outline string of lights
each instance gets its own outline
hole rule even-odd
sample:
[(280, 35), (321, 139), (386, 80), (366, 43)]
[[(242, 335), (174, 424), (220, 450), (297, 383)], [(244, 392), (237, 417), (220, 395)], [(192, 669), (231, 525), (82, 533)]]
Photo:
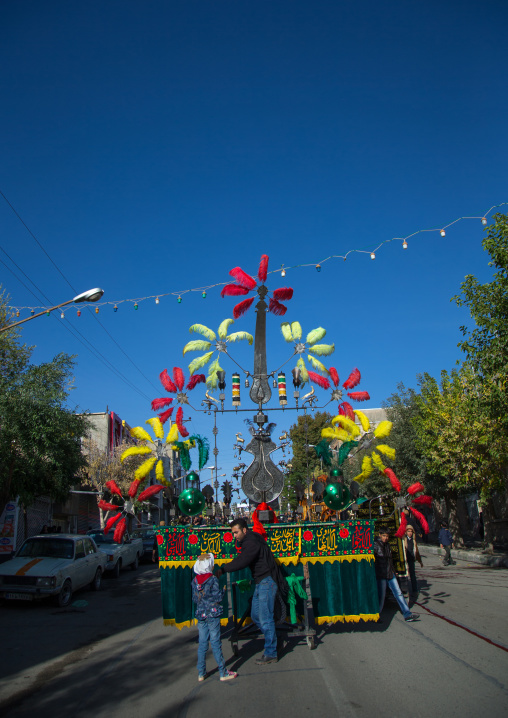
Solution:
[[(463, 216), (438, 227), (419, 229), (404, 237), (394, 237), (382, 241), (376, 246), (371, 249), (362, 249), (354, 248), (349, 250), (344, 254), (334, 254), (315, 262), (311, 262), (292, 265), (281, 265), (280, 269), (271, 270), (267, 274), (280, 274), (281, 277), (285, 277), (288, 271), (310, 267), (320, 272), (324, 264), (332, 260), (347, 260), (349, 256), (356, 253), (369, 255), (371, 260), (375, 260), (378, 252), (384, 246), (396, 241), (400, 241), (404, 250), (408, 249), (408, 241), (421, 234), (428, 233), (439, 233), (441, 237), (445, 237), (448, 229), (461, 221), (470, 220), (479, 220), (485, 226), (488, 222), (488, 217), (493, 210), (508, 205), (508, 201), (490, 207), (484, 214), (476, 216)], [(200, 294), (205, 300), (209, 291), (225, 285), (228, 281), (212, 283), (208, 285), (174, 291), (164, 292), (136, 298), (131, 298), (95, 303), (94, 312), (98, 315), (101, 307), (111, 306), (116, 313), (122, 304), (132, 304), (134, 310), (138, 310), (140, 303), (152, 300), (158, 305), (161, 299), (168, 297), (176, 297), (178, 303), (182, 303), (184, 296), (190, 294)], [(45, 310), (47, 306), (12, 306), (17, 318), (23, 310), (30, 310), (32, 315), (38, 310)], [(60, 317), (63, 319), (70, 308), (60, 308)], [(81, 316), (81, 310), (77, 309), (77, 317)], [(47, 314), (51, 314), (48, 309)]]

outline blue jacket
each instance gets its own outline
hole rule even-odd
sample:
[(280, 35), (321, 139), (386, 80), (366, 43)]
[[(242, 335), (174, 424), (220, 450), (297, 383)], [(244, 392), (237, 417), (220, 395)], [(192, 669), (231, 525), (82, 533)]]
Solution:
[(196, 607), (195, 616), (198, 620), (204, 620), (208, 618), (220, 617), (223, 612), (223, 608), (222, 603), (224, 595), (223, 591), (219, 587), (219, 583), (216, 577), (213, 575), (200, 586), (195, 577), (192, 582), (192, 599)]
[(453, 544), (453, 538), (450, 532), (447, 528), (441, 528), (439, 532), (438, 538), (439, 542), (442, 546), (449, 546)]

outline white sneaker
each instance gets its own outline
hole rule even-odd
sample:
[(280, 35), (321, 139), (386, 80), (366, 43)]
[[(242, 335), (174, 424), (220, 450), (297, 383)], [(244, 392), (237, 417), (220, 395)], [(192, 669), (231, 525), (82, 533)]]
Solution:
[(201, 682), (205, 680), (206, 676), (206, 674), (204, 675), (198, 675), (198, 682)]
[(219, 681), (226, 681), (234, 679), (238, 677), (238, 675), (236, 672), (228, 670), (225, 676), (221, 676)]

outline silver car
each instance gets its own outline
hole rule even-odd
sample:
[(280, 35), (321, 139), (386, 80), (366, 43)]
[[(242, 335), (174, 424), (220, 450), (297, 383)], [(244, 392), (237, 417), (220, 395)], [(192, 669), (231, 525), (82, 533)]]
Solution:
[(53, 596), (60, 607), (69, 605), (74, 591), (87, 586), (96, 591), (100, 589), (106, 562), (106, 556), (99, 551), (93, 540), (87, 536), (68, 534), (48, 535), (33, 536), (24, 542), (11, 560), (0, 564), (0, 598), (8, 600), (21, 600), (30, 601)]

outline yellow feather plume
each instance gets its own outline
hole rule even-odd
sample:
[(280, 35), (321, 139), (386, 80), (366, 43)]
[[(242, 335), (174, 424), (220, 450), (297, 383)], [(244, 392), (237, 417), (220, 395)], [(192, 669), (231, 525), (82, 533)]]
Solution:
[(360, 434), (360, 430), (358, 426), (350, 419), (342, 415), (338, 415), (332, 419), (332, 425), (339, 424), (344, 429), (352, 436), (357, 436)]
[(152, 449), (149, 447), (143, 446), (134, 446), (127, 449), (122, 453), (121, 458), (122, 463), (127, 457), (135, 455), (142, 455), (152, 453)]
[(363, 472), (354, 477), (353, 481), (357, 482), (358, 483), (363, 483), (367, 477), (366, 477), (364, 473)]
[(319, 327), (310, 331), (306, 338), (306, 344), (312, 345), (324, 338), (326, 331), (323, 327)]
[(211, 343), (203, 340), (192, 340), (185, 345), (183, 349), (183, 355), (190, 351), (206, 351), (211, 348)]
[(331, 439), (337, 439), (341, 441), (345, 441), (351, 438), (349, 433), (343, 429), (340, 429), (327, 427), (322, 430), (321, 434), (322, 438)]
[(145, 429), (141, 427), (134, 427), (130, 429), (131, 436), (139, 440), (144, 441), (148, 441), (154, 443), (151, 437)]
[(372, 460), (377, 469), (382, 473), (385, 469), (386, 468), (382, 462), (381, 458), (377, 453), (373, 452), (372, 456)]
[(213, 342), (216, 338), (215, 332), (207, 327), (201, 324), (193, 324), (189, 329), (189, 333), (196, 333), (200, 334), (210, 341)]
[(358, 410), (354, 410), (354, 413), (358, 418), (361, 424), (364, 431), (367, 432), (370, 428), (370, 423), (368, 418), (362, 411)]
[(393, 425), (391, 421), (382, 421), (374, 431), (374, 436), (377, 438), (385, 438), (389, 436)]
[(156, 457), (152, 457), (146, 461), (137, 468), (134, 475), (136, 480), (140, 480), (148, 475), (148, 474), (156, 463), (157, 459)]
[(334, 344), (330, 345), (324, 344), (315, 344), (309, 347), (309, 351), (317, 355), (326, 356), (330, 355), (334, 352), (335, 348)]
[(183, 442), (184, 446), (188, 449), (194, 448), (196, 444), (195, 441), (196, 440), (187, 440)]
[(302, 382), (302, 386), (303, 385), (308, 382), (309, 379), (308, 372), (303, 359), (304, 358), (300, 357), (297, 362), (297, 366), (300, 370), (300, 378)]
[(387, 445), (382, 444), (376, 446), (376, 450), (387, 456), (387, 457), (393, 461), (395, 457), (396, 452), (394, 448), (390, 447)]
[(171, 426), (171, 427), (166, 439), (166, 443), (168, 444), (172, 444), (174, 442), (178, 440), (178, 427), (176, 423)]
[(293, 336), (291, 331), (291, 327), (289, 323), (290, 322), (284, 322), (282, 323), (281, 324), (281, 330), (285, 341), (289, 343), (293, 341)]
[(300, 341), (302, 337), (302, 328), (300, 324), (300, 323), (295, 321), (291, 323), (291, 330), (293, 338), (293, 340), (298, 341)]
[(146, 424), (150, 425), (156, 437), (160, 439), (164, 438), (164, 429), (159, 417), (155, 417), (145, 421)]
[(307, 357), (312, 367), (324, 373), (324, 374), (328, 374), (329, 373), (326, 367), (318, 360), (314, 357), (309, 354)]
[(158, 460), (155, 471), (157, 483), (161, 483), (165, 482), (165, 477), (163, 467), (163, 462), (162, 460)]
[(365, 455), (362, 461), (362, 473), (367, 477), (371, 474), (373, 470), (371, 458)]
[(247, 340), (250, 346), (253, 342), (253, 336), (247, 332), (243, 331), (239, 332), (235, 332), (228, 336), (228, 341), (233, 342), (243, 340)]
[(218, 335), (221, 340), (227, 339), (226, 338), (229, 327), (235, 321), (231, 318), (230, 318), (223, 320), (219, 326), (218, 331)]
[(198, 370), (205, 366), (209, 361), (213, 355), (213, 350), (200, 357), (195, 358), (188, 366), (190, 375), (191, 376)]

